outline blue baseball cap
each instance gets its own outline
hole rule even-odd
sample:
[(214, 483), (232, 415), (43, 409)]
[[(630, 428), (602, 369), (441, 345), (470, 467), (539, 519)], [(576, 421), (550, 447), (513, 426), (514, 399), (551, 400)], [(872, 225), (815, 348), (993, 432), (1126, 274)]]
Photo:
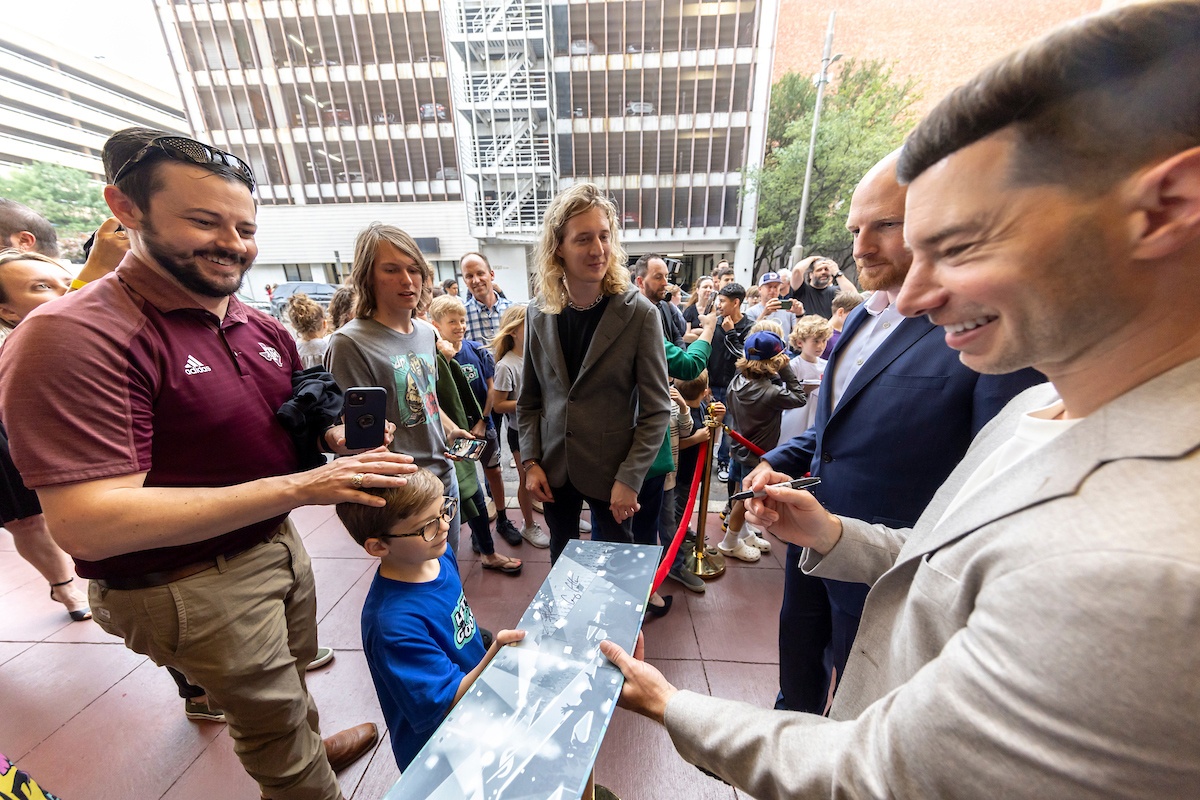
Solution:
[(769, 331), (760, 331), (753, 334), (745, 342), (745, 356), (748, 360), (755, 361), (769, 360), (783, 352), (785, 347), (783, 340), (777, 335)]
[(758, 285), (761, 286), (771, 283), (782, 283), (780, 276), (777, 272), (767, 272), (762, 275), (759, 280)]

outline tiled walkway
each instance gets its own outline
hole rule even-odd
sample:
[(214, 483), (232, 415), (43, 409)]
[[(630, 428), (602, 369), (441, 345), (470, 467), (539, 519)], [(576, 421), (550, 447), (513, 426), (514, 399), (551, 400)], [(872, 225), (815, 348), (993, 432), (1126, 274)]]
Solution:
[[(0, 749), (63, 800), (213, 800), (254, 800), (259, 794), (236, 760), (224, 724), (188, 722), (170, 676), (88, 622), (71, 623), (62, 606), (50, 601), (45, 583), (15, 552), (10, 534), (0, 529)], [(782, 546), (775, 540), (776, 551), (756, 564), (733, 563), (704, 595), (693, 595), (669, 580), (663, 590), (676, 597), (669, 616), (646, 622), (647, 656), (678, 686), (766, 706), (773, 702), (777, 680), (776, 622), (782, 594)], [(383, 723), (361, 648), (359, 613), (373, 573), (373, 561), (350, 539), (329, 507), (305, 507), (292, 513), (313, 560), (317, 584), (321, 643), (337, 650), (333, 664), (308, 675), (326, 733), (368, 720)], [(630, 713), (618, 709), (603, 745), (596, 770), (597, 779), (626, 800), (734, 798), (739, 794), (678, 758), (665, 732)], [(482, 626), (495, 630), (515, 624), (549, 569), (548, 552), (524, 545), (512, 551), (498, 540), (499, 550), (524, 558), (526, 567), (519, 578), (484, 571), (465, 543), (460, 558), (466, 592)], [(380, 799), (398, 776), (385, 736), (376, 751), (339, 775), (345, 796), (351, 800)], [(708, 526), (710, 543), (720, 522), (710, 514)]]

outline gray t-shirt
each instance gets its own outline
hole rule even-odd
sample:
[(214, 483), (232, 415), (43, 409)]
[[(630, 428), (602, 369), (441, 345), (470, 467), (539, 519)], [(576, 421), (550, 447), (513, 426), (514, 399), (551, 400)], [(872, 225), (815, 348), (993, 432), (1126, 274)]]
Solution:
[(373, 320), (355, 318), (330, 336), (326, 365), (343, 391), (354, 386), (378, 386), (388, 390), (387, 418), (396, 425), (391, 451), (411, 455), (417, 465), (429, 469), (446, 483), (452, 471), (452, 464), (444, 455), (446, 446), (436, 391), (437, 364), (435, 355), (436, 337), (433, 327), (420, 320), (413, 320), (413, 333), (402, 334)]
[[(522, 379), (523, 361), (521, 355), (515, 350), (509, 350), (497, 363), (492, 387), (499, 392), (508, 392), (508, 399), (517, 399), (520, 395)], [(506, 420), (513, 430), (517, 429), (517, 416), (515, 411), (504, 414)]]

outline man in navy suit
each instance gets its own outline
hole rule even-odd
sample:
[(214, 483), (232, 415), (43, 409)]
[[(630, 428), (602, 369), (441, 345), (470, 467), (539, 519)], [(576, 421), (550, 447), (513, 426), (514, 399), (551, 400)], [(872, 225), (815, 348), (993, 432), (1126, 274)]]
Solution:
[[(882, 159), (864, 177), (854, 192), (846, 226), (854, 236), (854, 256), (862, 289), (874, 291), (869, 300), (851, 313), (826, 368), (813, 427), (766, 454), (744, 484), (766, 471), (771, 483), (810, 473), (823, 479), (812, 491), (830, 512), (899, 528), (911, 527), (966, 451), (974, 436), (1013, 396), (1046, 378), (1030, 369), (1002, 376), (983, 376), (967, 368), (945, 342), (943, 332), (924, 317), (904, 318), (894, 304), (912, 260), (903, 237), (906, 189), (895, 178), (898, 151)], [(802, 548), (788, 545), (784, 596), (780, 619), (780, 696), (776, 707), (822, 714), (832, 683), (844, 672), (869, 587), (803, 575), (798, 565)]]

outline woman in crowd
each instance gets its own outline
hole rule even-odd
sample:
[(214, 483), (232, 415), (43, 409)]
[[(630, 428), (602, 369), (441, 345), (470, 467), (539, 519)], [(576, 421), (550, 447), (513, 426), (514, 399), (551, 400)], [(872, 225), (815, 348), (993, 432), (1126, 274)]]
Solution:
[(714, 292), (714, 282), (710, 276), (705, 275), (700, 277), (682, 312), (688, 328), (684, 338), (686, 343), (690, 343), (700, 337), (702, 327), (699, 319), (700, 315), (708, 313), (708, 304)]
[[(72, 620), (81, 621), (91, 618), (86, 594), (74, 584), (74, 566), (70, 558), (52, 539), (36, 494), (25, 486), (10, 456), (6, 434), (0, 428), (0, 520), (13, 537), (17, 553), (38, 570), (50, 585), (50, 598), (65, 606)], [(9, 250), (0, 251), (0, 324), (6, 333), (40, 305), (63, 296), (69, 288), (71, 277), (57, 262), (36, 252)]]
[(285, 313), (296, 333), (298, 353), (305, 368), (323, 365), (328, 347), (328, 341), (325, 337), (327, 330), (327, 321), (324, 309), (304, 293), (296, 293), (288, 299)]
[(670, 415), (665, 353), (658, 310), (630, 283), (613, 204), (592, 184), (580, 183), (558, 195), (549, 207), (534, 258), (539, 277), (538, 298), (528, 307), (522, 383), (517, 405), (521, 450), (529, 493), (543, 503), (551, 537), (551, 558), (556, 561), (569, 540), (578, 536), (581, 507), (585, 499), (594, 513), (593, 539), (632, 542), (631, 519), (638, 508), (637, 495), (665, 437)]

